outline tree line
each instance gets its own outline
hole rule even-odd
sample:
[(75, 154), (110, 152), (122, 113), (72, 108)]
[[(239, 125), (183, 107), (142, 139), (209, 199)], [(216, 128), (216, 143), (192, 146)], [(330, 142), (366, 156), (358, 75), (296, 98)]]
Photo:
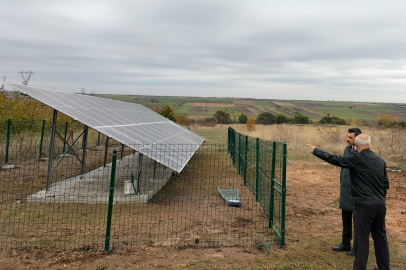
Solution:
[[(279, 124), (289, 123), (300, 124), (311, 124), (310, 118), (300, 113), (296, 113), (293, 117), (288, 117), (283, 114), (274, 114), (270, 112), (263, 112), (256, 117), (255, 123), (264, 125)], [(229, 113), (221, 110), (217, 110), (214, 116), (219, 123), (228, 124), (234, 122), (231, 118)], [(249, 119), (248, 115), (242, 114), (238, 117), (238, 123), (242, 124), (246, 124)]]

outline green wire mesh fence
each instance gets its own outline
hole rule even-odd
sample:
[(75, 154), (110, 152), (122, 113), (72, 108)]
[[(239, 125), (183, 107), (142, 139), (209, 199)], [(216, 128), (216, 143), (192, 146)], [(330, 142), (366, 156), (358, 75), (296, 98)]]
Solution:
[[(104, 139), (104, 143), (88, 143), (85, 152), (79, 140), (69, 151), (62, 140), (55, 140), (53, 151), (52, 172), (49, 176), (48, 142), (44, 140), (42, 157), (38, 158), (40, 141), (9, 143), (8, 164), (5, 164), (5, 144), (0, 144), (0, 249), (12, 249), (30, 247), (69, 249), (93, 249), (130, 248), (142, 245), (155, 246), (188, 247), (252, 246), (263, 244), (283, 246), (284, 224), (284, 197), (277, 192), (272, 195), (271, 189), (285, 191), (282, 176), (285, 172), (283, 161), (286, 156), (271, 155), (278, 152), (269, 142), (247, 139), (241, 139), (242, 146), (238, 148), (232, 144), (224, 145), (202, 144), (180, 174), (152, 160), (154, 152), (141, 154), (112, 140)], [(241, 206), (229, 206), (220, 194), (218, 188), (237, 190)], [(165, 144), (157, 147), (172, 154), (172, 160), (179, 157), (175, 151), (188, 151), (191, 145), (177, 146)], [(281, 163), (275, 162), (275, 181), (271, 184), (272, 159)], [(250, 147), (257, 147), (258, 141), (262, 150), (258, 152), (252, 152)], [(115, 155), (117, 162), (113, 162), (113, 147), (118, 149)], [(274, 214), (272, 224), (268, 216), (271, 210)], [(230, 149), (241, 154), (229, 156)], [(86, 156), (85, 162), (80, 162), (84, 152)], [(273, 203), (269, 204), (273, 195)], [(47, 179), (51, 180), (48, 187)], [(258, 177), (262, 180), (256, 183)]]
[(268, 219), (268, 226), (273, 229), (280, 240), (280, 246), (285, 246), (285, 219), (286, 197), (286, 170), (287, 144), (283, 142), (262, 140), (258, 138), (252, 138), (237, 132), (230, 127), (228, 130), (228, 151), (231, 157), (233, 164), (243, 179), (244, 184), (255, 196), (256, 200), (260, 203), (263, 210)]

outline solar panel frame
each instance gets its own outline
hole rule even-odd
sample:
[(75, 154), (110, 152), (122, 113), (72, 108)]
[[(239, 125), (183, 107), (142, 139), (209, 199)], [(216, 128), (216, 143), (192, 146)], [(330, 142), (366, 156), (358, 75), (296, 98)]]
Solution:
[(76, 120), (137, 151), (180, 173), (204, 140), (204, 138), (177, 124), (142, 105), (138, 104), (79, 94), (73, 94), (52, 90), (27, 86), (11, 84), (16, 88), (23, 93)]

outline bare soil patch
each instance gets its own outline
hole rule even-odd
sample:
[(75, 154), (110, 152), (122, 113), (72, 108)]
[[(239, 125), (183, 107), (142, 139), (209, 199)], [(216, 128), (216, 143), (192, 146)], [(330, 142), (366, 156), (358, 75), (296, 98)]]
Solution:
[(251, 101), (247, 100), (234, 100), (233, 102), (234, 104), (238, 104), (251, 105), (252, 103)]
[(296, 107), (295, 110), (295, 111), (305, 114), (312, 116), (317, 118), (324, 117), (324, 114), (315, 112), (307, 109), (301, 108)]
[(207, 107), (198, 106), (194, 106), (190, 111), (189, 109), (189, 114), (205, 114), (207, 110)]
[(260, 111), (258, 109), (251, 105), (243, 104), (235, 104), (235, 106), (237, 109), (239, 111), (244, 114), (251, 115), (256, 115), (260, 114)]
[(195, 107), (235, 107), (234, 104), (226, 103), (189, 103), (188, 105)]
[(286, 102), (279, 102), (273, 101), (274, 104), (277, 105), (284, 107), (296, 107), (296, 105), (292, 103)]

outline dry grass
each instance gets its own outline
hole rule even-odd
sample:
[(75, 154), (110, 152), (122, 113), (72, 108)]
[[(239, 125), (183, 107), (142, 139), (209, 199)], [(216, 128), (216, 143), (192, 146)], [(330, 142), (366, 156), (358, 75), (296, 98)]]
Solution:
[[(191, 130), (205, 137), (209, 143), (225, 143), (227, 136), (227, 129), (230, 126), (238, 132), (253, 137), (258, 137), (262, 139), (273, 141), (273, 140), (286, 142), (288, 146), (289, 157), (302, 157), (308, 154), (306, 144), (311, 144), (324, 150), (338, 155), (342, 155), (344, 149), (347, 144), (346, 139), (347, 131), (350, 126), (292, 125), (285, 124), (279, 125), (256, 125), (256, 130), (251, 132), (247, 131), (246, 126), (242, 124), (234, 124), (232, 125), (218, 125), (214, 127), (207, 127), (193, 126)], [(406, 133), (404, 128), (396, 127), (391, 128), (375, 127), (361, 127), (362, 131), (371, 136), (372, 141), (372, 145), (371, 149), (386, 160), (389, 166), (400, 166), (404, 161), (403, 155), (406, 151)]]

